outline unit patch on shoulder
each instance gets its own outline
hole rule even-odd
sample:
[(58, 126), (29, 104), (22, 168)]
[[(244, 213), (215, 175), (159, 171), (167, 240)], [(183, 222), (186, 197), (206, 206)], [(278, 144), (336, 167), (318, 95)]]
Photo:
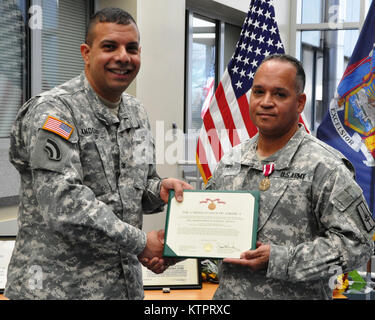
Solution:
[(48, 116), (48, 117), (42, 128), (43, 129), (54, 133), (58, 135), (67, 140), (69, 139), (74, 129), (72, 126), (54, 117), (50, 116)]
[(48, 138), (44, 147), (44, 149), (47, 153), (50, 160), (59, 161), (61, 160), (61, 152), (57, 142), (50, 138)]

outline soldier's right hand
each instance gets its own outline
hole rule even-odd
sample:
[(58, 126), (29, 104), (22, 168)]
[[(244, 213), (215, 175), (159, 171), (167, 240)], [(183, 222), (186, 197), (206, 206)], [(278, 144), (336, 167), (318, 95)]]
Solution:
[(150, 231), (147, 235), (147, 240), (146, 245), (142, 253), (138, 255), (139, 261), (146, 267), (156, 273), (161, 273), (167, 268), (166, 263), (162, 257), (162, 254), (164, 246), (164, 230), (160, 230), (158, 231)]

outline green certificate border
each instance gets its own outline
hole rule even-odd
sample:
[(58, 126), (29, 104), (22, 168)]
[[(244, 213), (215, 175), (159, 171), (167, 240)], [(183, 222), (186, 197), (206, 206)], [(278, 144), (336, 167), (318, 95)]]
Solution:
[[(244, 193), (250, 194), (255, 198), (254, 205), (253, 224), (252, 241), (251, 246), (250, 244), (249, 249), (254, 250), (256, 249), (256, 245), (258, 224), (259, 206), (260, 192), (256, 190), (238, 190), (234, 191), (218, 190), (184, 190), (184, 193), (188, 192), (192, 192), (205, 194), (210, 193), (239, 193), (243, 194)], [(223, 257), (216, 257), (194, 256), (177, 256), (175, 253), (167, 244), (170, 217), (171, 201), (175, 195), (174, 190), (170, 190), (166, 215), (165, 232), (163, 256), (168, 257), (191, 258), (201, 258), (220, 259)]]

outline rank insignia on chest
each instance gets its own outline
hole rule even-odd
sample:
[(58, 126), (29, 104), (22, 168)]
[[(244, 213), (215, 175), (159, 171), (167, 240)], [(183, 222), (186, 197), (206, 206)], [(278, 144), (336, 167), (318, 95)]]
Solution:
[(67, 140), (69, 139), (74, 129), (71, 125), (56, 118), (51, 116), (48, 116), (48, 117), (42, 128), (43, 129), (54, 133), (58, 135)]

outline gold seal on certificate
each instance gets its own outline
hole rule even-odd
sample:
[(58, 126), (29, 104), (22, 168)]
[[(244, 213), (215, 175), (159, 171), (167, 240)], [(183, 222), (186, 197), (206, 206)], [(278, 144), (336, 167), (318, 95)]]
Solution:
[(185, 190), (183, 203), (177, 202), (174, 197), (174, 192), (170, 190), (165, 231), (165, 237), (164, 256), (171, 257), (198, 258), (239, 258), (241, 253), (250, 249), (255, 249), (258, 215), (259, 191), (219, 191), (211, 190), (207, 191), (189, 190)]
[(204, 245), (204, 250), (207, 252), (211, 252), (213, 247), (212, 244), (208, 243)]

